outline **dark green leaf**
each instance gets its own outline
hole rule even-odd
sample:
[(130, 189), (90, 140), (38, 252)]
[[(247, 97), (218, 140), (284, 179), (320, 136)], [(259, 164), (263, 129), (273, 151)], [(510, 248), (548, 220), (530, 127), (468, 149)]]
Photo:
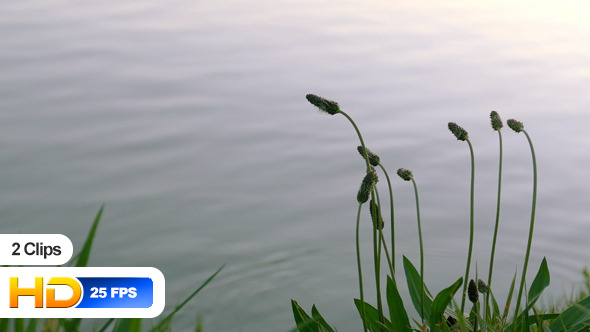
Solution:
[(550, 281), (550, 277), (548, 268), (546, 258), (544, 258), (537, 274), (531, 285), (530, 291), (529, 291), (527, 307), (531, 308), (538, 299), (541, 294), (545, 288), (549, 285)]
[[(373, 332), (387, 331), (387, 329), (383, 329), (383, 325), (380, 321), (379, 311), (375, 308), (369, 304), (365, 302), (364, 306), (366, 318), (366, 324), (368, 329)], [(362, 318), (362, 307), (360, 299), (354, 299), (355, 306), (356, 306), (359, 313)], [(391, 326), (391, 322), (385, 319), (385, 326)]]
[(448, 305), (450, 304), (456, 292), (460, 287), (464, 278), (459, 278), (456, 282), (449, 287), (443, 290), (437, 295), (432, 304), (430, 315), (430, 325), (431, 331), (439, 330), (441, 326), (446, 324), (445, 319), (443, 314)]
[(295, 300), (291, 300), (293, 313), (295, 322), (299, 331), (302, 332), (315, 332), (319, 331), (319, 327), (317, 323), (301, 308)]
[[(421, 295), (421, 279), (419, 274), (415, 268), (409, 260), (404, 255), (403, 259), (403, 263), (408, 286), (412, 302), (414, 306), (418, 313), (422, 312), (421, 311), (422, 296)], [(431, 310), (432, 302), (432, 296), (424, 284), (424, 315), (423, 319), (428, 321)]]
[(321, 325), (325, 330), (331, 332), (335, 332), (335, 331), (325, 320), (322, 316), (317, 309), (315, 305), (313, 305), (312, 308), (312, 316), (314, 320), (315, 321)]
[(590, 320), (590, 296), (589, 296), (568, 308), (557, 317), (552, 323), (549, 327), (551, 331), (555, 332), (576, 330), (576, 327)]
[(407, 313), (397, 287), (396, 282), (392, 278), (388, 276), (387, 281), (387, 299), (389, 310), (391, 322), (391, 330), (396, 332), (411, 331), (411, 328)]

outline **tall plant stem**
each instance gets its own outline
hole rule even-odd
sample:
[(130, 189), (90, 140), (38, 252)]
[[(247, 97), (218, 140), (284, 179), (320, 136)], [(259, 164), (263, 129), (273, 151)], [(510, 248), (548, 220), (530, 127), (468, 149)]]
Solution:
[(359, 203), (357, 214), (356, 227), (356, 248), (357, 262), (359, 282), (360, 297), (361, 305), (361, 313), (363, 324), (363, 328), (365, 332), (367, 331), (366, 318), (365, 306), (363, 286), (362, 269), (361, 265), (360, 250), (360, 240), (359, 236), (360, 224), (360, 215), (362, 206), (363, 205)]
[[(364, 158), (366, 163), (367, 171), (368, 173), (371, 168), (366, 147), (363, 139), (359, 129), (356, 124), (350, 116), (346, 113), (340, 110), (339, 113), (346, 117), (352, 125), (356, 132), (364, 152)], [(380, 301), (380, 279), (377, 273), (379, 270), (378, 266), (378, 262), (376, 262), (376, 288), (378, 292), (377, 295), (378, 300)], [(375, 235), (373, 241), (374, 243), (374, 247), (376, 247), (380, 240)], [(375, 192), (371, 190), (371, 197), (374, 202), (375, 200)], [(358, 219), (357, 222), (357, 243), (359, 238), (359, 234)], [(382, 311), (382, 307), (378, 310), (381, 318), (383, 314)], [(360, 267), (360, 254), (357, 258), (359, 262)], [(362, 305), (364, 311), (364, 301)], [(378, 302), (379, 308), (380, 306)]]
[(414, 188), (416, 204), (417, 221), (419, 238), (420, 252), (420, 270), (421, 292), (421, 317), (423, 321), (425, 319), (424, 312), (424, 301), (425, 303), (424, 294), (424, 255), (422, 234), (421, 227), (420, 208), (419, 203), (419, 199), (417, 186), (415, 181), (412, 176), (411, 180)]
[(471, 172), (470, 207), (470, 232), (468, 253), (465, 276), (464, 277), (464, 282), (462, 299), (461, 306), (461, 312), (464, 312), (466, 296), (467, 287), (471, 261), (473, 245), (474, 231), (474, 176), (475, 178), (474, 154), (472, 145), (469, 139), (466, 139), (470, 150), (471, 160)]
[(371, 214), (372, 215), (374, 256), (375, 278), (376, 285), (377, 307), (379, 314), (379, 319), (383, 324), (383, 309), (381, 295), (380, 279), (381, 271), (380, 273), (381, 251), (381, 243), (380, 239), (383, 235), (382, 233), (381, 220), (382, 222), (380, 207), (379, 195), (376, 187), (373, 192), (377, 199), (376, 203), (371, 206), (373, 210)]
[(391, 181), (388, 174), (386, 170), (381, 163), (379, 166), (383, 172), (386, 178), (388, 186), (390, 202), (390, 221), (391, 243), (391, 259), (390, 264), (391, 268), (392, 278), (395, 278), (395, 243), (394, 220), (394, 206)]
[[(491, 287), (492, 279), (493, 267), (498, 230), (500, 213), (501, 197), (501, 189), (502, 171), (503, 149), (501, 130), (497, 130), (499, 139), (499, 164), (497, 198), (497, 202), (495, 224), (491, 252), (490, 263), (487, 282), (488, 288)], [(489, 289), (485, 295), (485, 299), (484, 314), (487, 319), (487, 314), (489, 306)]]
[[(529, 232), (527, 246), (523, 268), (519, 291), (517, 298), (516, 305), (515, 317), (518, 317), (518, 312), (520, 307), (520, 303), (525, 284), (526, 275), (532, 241), (534, 226), (536, 206), (537, 186), (537, 171), (536, 158), (533, 145), (530, 137), (524, 128), (522, 131), (525, 135), (528, 141), (530, 148), (532, 157), (533, 167), (533, 192), (532, 201), (531, 216)], [(516, 321), (514, 326), (516, 329)]]

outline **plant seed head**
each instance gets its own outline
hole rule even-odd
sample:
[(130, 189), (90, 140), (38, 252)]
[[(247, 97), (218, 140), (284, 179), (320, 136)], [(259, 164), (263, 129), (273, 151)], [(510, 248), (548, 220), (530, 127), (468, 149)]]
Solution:
[(369, 198), (371, 192), (374, 188), (378, 180), (377, 173), (375, 169), (372, 166), (363, 179), (359, 190), (357, 196), (357, 201), (362, 204), (367, 202)]
[(487, 284), (486, 284), (484, 280), (478, 278), (477, 287), (480, 293), (485, 294), (488, 292), (489, 288)]
[(320, 109), (322, 111), (331, 115), (334, 115), (340, 112), (340, 109), (338, 103), (334, 101), (326, 99), (322, 97), (312, 94), (307, 94), (306, 97), (309, 102)]
[(467, 138), (468, 140), (468, 135), (467, 131), (455, 123), (453, 122), (449, 122), (448, 125), (449, 130), (453, 133), (458, 140), (465, 141)]
[(513, 130), (518, 133), (521, 132), (524, 128), (524, 127), (522, 123), (514, 119), (508, 119), (507, 122), (508, 126)]
[(367, 155), (369, 162), (370, 165), (375, 166), (375, 167), (379, 165), (380, 161), (380, 159), (378, 155), (377, 155), (369, 149), (368, 148), (364, 149), (363, 148), (362, 146), (358, 146), (357, 149), (357, 150), (363, 158), (364, 159), (365, 158), (365, 154), (364, 151), (366, 150)]
[(413, 175), (411, 171), (403, 168), (399, 168), (397, 172), (397, 173), (399, 177), (406, 181), (410, 181), (413, 177)]
[[(374, 203), (374, 199), (371, 199), (370, 204), (370, 211), (371, 219), (373, 222), (373, 226), (377, 229), (383, 229), (384, 225), (384, 221), (382, 217), (380, 208), (378, 204)], [(375, 217), (374, 213), (375, 214), (376, 212), (377, 216)]]
[(496, 111), (492, 111), (490, 114), (491, 121), (491, 125), (494, 130), (497, 131), (503, 127), (503, 124), (499, 115)]
[(468, 286), (468, 297), (470, 301), (474, 304), (478, 302), (479, 298), (478, 292), (477, 285), (473, 279), (471, 279)]

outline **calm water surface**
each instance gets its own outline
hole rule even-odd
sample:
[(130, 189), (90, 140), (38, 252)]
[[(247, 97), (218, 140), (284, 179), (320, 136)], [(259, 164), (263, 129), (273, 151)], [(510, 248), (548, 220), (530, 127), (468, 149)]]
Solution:
[[(581, 278), (580, 269), (590, 263), (589, 187), (590, 143), (590, 27), (586, 2), (551, 3), (541, 1), (447, 4), (437, 2), (359, 1), (127, 1), (78, 2), (73, 1), (4, 1), (0, 6), (0, 204), (2, 233), (64, 233), (79, 250), (98, 207), (107, 204), (90, 262), (95, 266), (156, 266), (166, 275), (168, 309), (179, 302), (223, 263), (226, 269), (174, 320), (174, 330), (190, 330), (201, 315), (206, 331), (286, 331), (293, 327), (289, 299), (294, 298), (308, 310), (314, 302), (327, 319), (341, 331), (358, 331), (361, 325), (351, 299), (358, 294), (354, 247), (355, 196), (365, 167), (356, 151), (357, 139), (345, 117), (319, 114), (303, 97), (310, 92), (333, 98), (357, 121), (368, 146), (379, 154), (392, 175), (400, 167), (412, 169), (420, 189), (426, 256), (426, 283), (436, 292), (463, 275), (468, 236), (469, 155), (466, 144), (456, 141), (445, 127), (448, 121), (456, 121), (468, 130), (476, 152), (476, 237), (474, 257), (481, 275), (486, 275), (494, 220), (498, 153), (497, 136), (489, 126), (488, 113), (495, 108), (504, 119), (514, 117), (524, 122), (535, 143), (539, 167), (539, 188), (536, 231), (529, 272), (532, 276), (545, 255), (553, 278), (546, 300), (568, 292)], [(522, 266), (529, 218), (532, 183), (531, 159), (525, 137), (505, 130), (503, 206), (495, 273), (496, 293), (503, 300), (513, 273)], [(412, 187), (397, 178), (393, 179), (396, 203), (398, 253), (419, 262)], [(370, 230), (365, 226), (363, 250), (370, 249)]]

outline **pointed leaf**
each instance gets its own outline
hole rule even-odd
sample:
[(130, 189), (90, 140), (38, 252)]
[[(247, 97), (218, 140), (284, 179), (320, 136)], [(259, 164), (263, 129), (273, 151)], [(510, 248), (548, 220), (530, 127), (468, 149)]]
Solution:
[[(415, 268), (409, 260), (404, 255), (403, 260), (404, 269), (410, 294), (413, 304), (418, 313), (420, 313), (422, 308), (421, 304), (422, 300), (421, 291), (421, 279), (419, 274)], [(424, 284), (424, 315), (423, 319), (428, 321), (431, 310), (432, 302), (432, 296)]]
[(443, 290), (437, 295), (432, 304), (430, 315), (430, 324), (431, 330), (438, 329), (444, 324), (446, 324), (443, 314), (448, 305), (450, 304), (456, 292), (460, 287), (464, 278), (459, 278), (456, 282), (449, 287)]
[(528, 301), (527, 305), (529, 308), (533, 306), (545, 288), (549, 285), (550, 281), (550, 277), (546, 259), (545, 257), (542, 262), (538, 272), (531, 286), (528, 297)]
[(321, 325), (325, 330), (331, 332), (335, 332), (335, 331), (325, 320), (319, 312), (314, 304), (312, 308), (312, 316), (314, 320), (315, 321)]
[(411, 328), (407, 313), (397, 287), (396, 282), (392, 278), (388, 276), (387, 279), (387, 299), (389, 310), (391, 322), (391, 330), (396, 332), (411, 331)]
[(291, 300), (294, 319), (296, 323), (297, 327), (300, 332), (316, 332), (319, 330), (318, 325), (298, 304), (295, 300)]
[[(376, 308), (369, 304), (365, 302), (364, 306), (366, 318), (366, 325), (369, 330), (375, 332), (383, 331), (387, 331), (389, 328), (383, 329), (383, 325), (380, 321), (380, 317), (379, 312)], [(359, 313), (362, 318), (362, 309), (361, 304), (362, 302), (358, 299), (354, 299), (355, 306), (356, 306)], [(387, 327), (391, 326), (391, 322), (384, 318), (385, 324)]]

